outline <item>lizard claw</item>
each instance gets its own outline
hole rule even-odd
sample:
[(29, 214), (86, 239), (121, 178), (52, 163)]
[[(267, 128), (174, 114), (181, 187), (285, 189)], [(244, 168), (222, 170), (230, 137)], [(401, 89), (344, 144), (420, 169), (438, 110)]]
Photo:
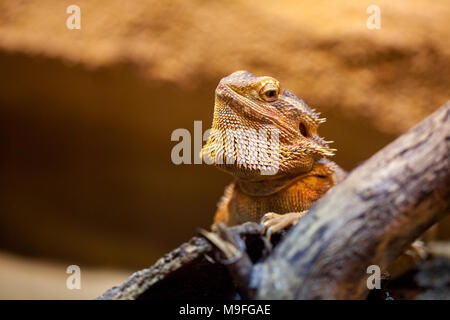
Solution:
[(262, 234), (266, 236), (270, 240), (271, 236), (277, 232), (285, 228), (295, 224), (299, 219), (302, 216), (307, 212), (305, 211), (301, 212), (294, 212), (283, 214), (278, 214), (271, 212), (267, 213), (261, 218), (260, 222), (262, 225)]
[(260, 224), (264, 224), (267, 220), (271, 219), (275, 216), (280, 216), (277, 214), (272, 212), (268, 212), (270, 213), (267, 213), (262, 216), (260, 220)]

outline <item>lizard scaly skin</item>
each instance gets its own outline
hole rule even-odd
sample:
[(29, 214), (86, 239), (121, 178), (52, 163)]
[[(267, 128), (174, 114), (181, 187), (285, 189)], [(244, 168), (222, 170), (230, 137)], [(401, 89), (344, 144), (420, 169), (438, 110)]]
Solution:
[[(221, 80), (216, 90), (214, 114), (211, 136), (201, 151), (204, 160), (233, 175), (236, 179), (226, 189), (220, 202), (213, 223), (223, 222), (227, 225), (234, 225), (249, 221), (263, 221), (263, 230), (268, 236), (297, 222), (314, 202), (345, 177), (346, 173), (333, 162), (327, 159), (335, 150), (328, 147), (329, 142), (322, 139), (318, 134), (317, 128), (324, 120), (302, 100), (287, 90), (282, 88), (276, 79), (266, 76), (258, 77), (246, 71), (237, 71)], [(387, 268), (389, 274), (395, 278), (409, 270), (418, 261), (427, 257), (426, 248), (421, 241), (417, 240)]]
[(296, 222), (316, 200), (323, 196), (326, 192), (345, 176), (344, 171), (326, 157), (333, 156), (334, 149), (329, 148), (328, 143), (318, 135), (317, 128), (324, 120), (302, 100), (287, 90), (282, 88), (277, 80), (268, 76), (258, 77), (246, 71), (237, 71), (221, 80), (216, 90), (214, 116), (211, 135), (202, 150), (203, 157), (207, 163), (212, 163), (220, 169), (232, 174), (235, 178), (234, 182), (226, 188), (225, 193), (220, 202), (213, 223), (221, 221), (228, 225), (234, 225), (249, 221), (262, 221), (265, 229), (269, 235)]

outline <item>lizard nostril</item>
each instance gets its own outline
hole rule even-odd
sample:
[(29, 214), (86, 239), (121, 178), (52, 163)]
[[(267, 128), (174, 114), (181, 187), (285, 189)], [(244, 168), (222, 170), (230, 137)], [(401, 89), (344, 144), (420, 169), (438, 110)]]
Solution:
[(300, 122), (299, 127), (300, 133), (305, 137), (309, 137), (307, 129), (304, 123), (302, 122)]

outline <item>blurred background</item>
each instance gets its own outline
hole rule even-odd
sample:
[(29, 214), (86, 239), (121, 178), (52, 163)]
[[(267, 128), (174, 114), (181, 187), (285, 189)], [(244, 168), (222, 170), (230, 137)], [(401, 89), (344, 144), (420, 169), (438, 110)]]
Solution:
[[(60, 298), (64, 299), (93, 298), (126, 279), (132, 272), (152, 265), (159, 257), (195, 235), (196, 227), (210, 227), (217, 203), (231, 177), (207, 165), (174, 165), (169, 155), (176, 142), (170, 140), (171, 132), (179, 127), (193, 131), (194, 120), (202, 120), (204, 131), (211, 125), (215, 87), (221, 78), (237, 70), (247, 70), (258, 75), (271, 75), (328, 119), (319, 132), (338, 149), (334, 160), (347, 170), (352, 169), (445, 103), (450, 97), (450, 8), (447, 0), (293, 1), (234, 0), (230, 1), (182, 1), (70, 0), (0, 1), (0, 126), (1, 130), (0, 195), (0, 298)], [(82, 274), (82, 290), (66, 290), (66, 267), (73, 264), (80, 265)], [(81, 7), (81, 30), (68, 30), (66, 8), (73, 3)], [(366, 8), (373, 3), (381, 8), (381, 30), (368, 30)], [(443, 241), (450, 238), (450, 222), (448, 218), (439, 227), (439, 239)]]

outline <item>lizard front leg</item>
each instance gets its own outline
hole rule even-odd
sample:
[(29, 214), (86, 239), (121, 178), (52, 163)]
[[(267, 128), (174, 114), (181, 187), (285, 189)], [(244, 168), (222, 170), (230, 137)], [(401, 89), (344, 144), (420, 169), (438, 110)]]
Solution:
[(260, 223), (263, 225), (262, 234), (264, 234), (270, 239), (273, 234), (285, 228), (296, 224), (301, 217), (306, 214), (307, 210), (299, 212), (292, 212), (283, 214), (279, 214), (271, 212), (265, 214), (261, 219)]

